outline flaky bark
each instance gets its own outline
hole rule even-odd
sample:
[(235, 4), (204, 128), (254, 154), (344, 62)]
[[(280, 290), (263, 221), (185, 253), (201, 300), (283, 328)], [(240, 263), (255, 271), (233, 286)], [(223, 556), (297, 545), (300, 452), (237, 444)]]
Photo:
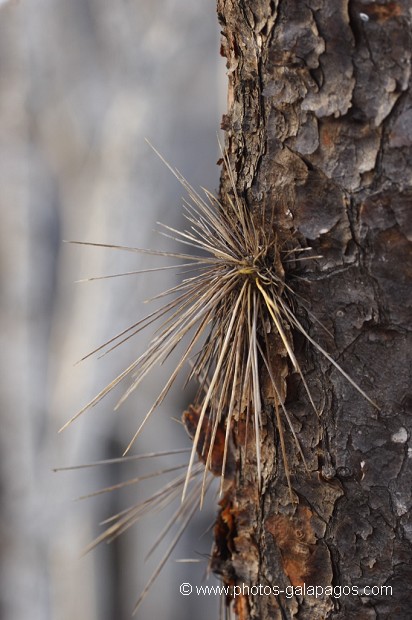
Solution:
[[(285, 586), (392, 586), (392, 595), (374, 596), (248, 596), (237, 599), (237, 612), (240, 618), (410, 618), (411, 548), (412, 537), (411, 502), (410, 395), (408, 391), (408, 331), (410, 327), (411, 221), (407, 214), (412, 200), (412, 99), (410, 85), (411, 26), (409, 2), (358, 2), (315, 0), (304, 2), (257, 0), (218, 0), (218, 13), (222, 28), (222, 52), (227, 58), (229, 80), (228, 111), (223, 120), (229, 156), (235, 173), (238, 192), (251, 210), (274, 209), (280, 244), (309, 245), (322, 257), (308, 264), (295, 279), (291, 268), (288, 281), (332, 335), (328, 336), (316, 321), (296, 305), (295, 309), (312, 335), (380, 406), (375, 410), (321, 354), (296, 338), (295, 349), (321, 414), (317, 419), (300, 384), (274, 340), (274, 356), (278, 377), (284, 376), (287, 404), (310, 470), (305, 472), (291, 437), (286, 439), (298, 504), (291, 505), (282, 465), (274, 413), (267, 394), (262, 460), (264, 465), (262, 494), (256, 491), (254, 454), (240, 447), (236, 486), (222, 504), (213, 567), (230, 584)], [(223, 175), (221, 190), (222, 200), (229, 189), (229, 180)]]

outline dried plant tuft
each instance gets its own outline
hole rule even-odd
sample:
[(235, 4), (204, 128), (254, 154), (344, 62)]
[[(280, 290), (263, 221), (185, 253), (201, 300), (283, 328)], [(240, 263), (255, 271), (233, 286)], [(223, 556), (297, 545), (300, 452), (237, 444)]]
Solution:
[[(290, 364), (300, 377), (313, 410), (317, 415), (317, 408), (293, 349), (292, 332), (298, 330), (374, 407), (378, 407), (331, 356), (309, 334), (297, 317), (293, 306), (302, 303), (285, 280), (285, 266), (288, 260), (301, 261), (313, 258), (307, 252), (310, 248), (283, 249), (279, 244), (273, 212), (251, 213), (237, 192), (228, 156), (222, 150), (222, 156), (232, 187), (231, 195), (226, 195), (224, 205), (206, 189), (202, 195), (195, 191), (178, 170), (172, 168), (154, 148), (154, 150), (187, 191), (187, 197), (184, 201), (184, 216), (189, 225), (182, 231), (163, 225), (163, 233), (191, 250), (174, 253), (97, 243), (75, 242), (85, 245), (124, 250), (160, 257), (177, 259), (178, 264), (119, 274), (128, 275), (166, 269), (185, 270), (181, 282), (155, 297), (166, 300), (163, 306), (152, 312), (112, 338), (86, 356), (110, 351), (143, 330), (155, 327), (153, 336), (146, 350), (74, 416), (63, 428), (96, 404), (127, 377), (131, 378), (130, 384), (118, 403), (117, 407), (138, 387), (148, 374), (161, 364), (175, 351), (179, 351), (178, 360), (168, 380), (140, 424), (125, 451), (127, 453), (155, 409), (163, 402), (176, 378), (185, 366), (189, 368), (187, 382), (195, 379), (199, 387), (196, 400), (184, 417), (184, 422), (193, 440), (186, 473), (179, 476), (147, 502), (134, 506), (114, 517), (106, 530), (91, 546), (119, 535), (148, 510), (162, 506), (178, 493), (182, 493), (182, 504), (178, 513), (182, 526), (138, 601), (136, 609), (147, 592), (198, 506), (210, 484), (209, 472), (220, 475), (223, 490), (226, 477), (233, 478), (233, 461), (230, 445), (233, 429), (241, 413), (253, 428), (256, 453), (256, 478), (258, 487), (261, 481), (262, 376), (270, 383), (285, 473), (293, 502), (291, 476), (288, 465), (284, 426), (293, 435), (304, 463), (304, 457), (284, 403), (285, 399), (284, 388), (277, 369), (273, 367), (272, 341), (274, 334), (284, 350)], [(218, 472), (216, 465), (216, 452), (220, 452)], [(191, 480), (197, 481), (188, 493), (188, 485)], [(195, 463), (196, 454), (203, 463)]]

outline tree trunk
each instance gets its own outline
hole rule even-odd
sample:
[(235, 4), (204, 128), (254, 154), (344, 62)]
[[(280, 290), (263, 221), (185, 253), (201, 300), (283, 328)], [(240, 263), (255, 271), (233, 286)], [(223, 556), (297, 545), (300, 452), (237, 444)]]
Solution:
[[(218, 0), (218, 15), (223, 28), (222, 53), (227, 59), (229, 80), (228, 112), (222, 121), (238, 194), (252, 211), (274, 209), (280, 247), (310, 246), (319, 258), (289, 266), (286, 281), (305, 301), (294, 306), (311, 337), (321, 345), (380, 407), (376, 410), (307, 340), (295, 337), (295, 351), (321, 415), (316, 416), (296, 375), (287, 367), (286, 404), (310, 470), (306, 472), (285, 424), (286, 445), (297, 503), (291, 503), (284, 472), (275, 417), (267, 397), (262, 460), (263, 493), (254, 493), (255, 460), (241, 450), (235, 486), (223, 500), (217, 527), (213, 566), (227, 584), (236, 585), (235, 609), (239, 618), (289, 618), (409, 618), (412, 574), (411, 465), (411, 396), (408, 392), (408, 351), (410, 347), (411, 289), (407, 287), (411, 269), (411, 221), (407, 214), (412, 197), (412, 99), (410, 87), (411, 26), (409, 2), (329, 1)], [(231, 183), (224, 172), (221, 187), (222, 203)], [(279, 353), (277, 363), (287, 364)], [(310, 587), (319, 587), (316, 597)]]

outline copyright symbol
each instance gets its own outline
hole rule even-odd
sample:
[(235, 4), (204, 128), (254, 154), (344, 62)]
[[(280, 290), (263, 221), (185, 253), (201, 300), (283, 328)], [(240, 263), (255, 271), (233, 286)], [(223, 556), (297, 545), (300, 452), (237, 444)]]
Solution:
[(193, 589), (190, 583), (182, 583), (180, 586), (179, 590), (182, 595), (187, 596), (191, 594)]

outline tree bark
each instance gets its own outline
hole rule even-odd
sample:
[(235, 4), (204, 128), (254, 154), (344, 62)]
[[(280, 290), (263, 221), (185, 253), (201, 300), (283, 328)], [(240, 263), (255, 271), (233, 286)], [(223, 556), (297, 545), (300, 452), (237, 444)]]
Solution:
[[(310, 471), (302, 466), (292, 438), (286, 438), (296, 504), (291, 503), (280, 456), (279, 435), (267, 394), (262, 449), (263, 491), (255, 492), (255, 461), (248, 449), (239, 451), (236, 481), (229, 495), (224, 498), (217, 526), (213, 567), (225, 583), (244, 587), (234, 606), (239, 618), (360, 619), (410, 618), (409, 585), (412, 579), (411, 460), (411, 395), (408, 391), (411, 305), (411, 220), (408, 209), (412, 201), (412, 97), (410, 88), (411, 20), (409, 0), (387, 2), (310, 0), (304, 3), (284, 0), (217, 0), (222, 33), (222, 54), (228, 59), (228, 111), (222, 122), (238, 194), (251, 211), (274, 209), (280, 246), (310, 246), (321, 258), (306, 262), (304, 268), (288, 270), (287, 281), (304, 300), (313, 317), (296, 303), (295, 309), (310, 334), (378, 404), (380, 409), (374, 409), (318, 351), (296, 336), (294, 349), (321, 414), (317, 419), (301, 384), (279, 352), (272, 361), (286, 368), (286, 402)], [(270, 596), (245, 588), (252, 585), (273, 588)], [(221, 186), (222, 203), (231, 183), (223, 172)], [(325, 588), (319, 596), (308, 595), (310, 585)], [(393, 589), (370, 592), (361, 589), (372, 586), (388, 586)], [(329, 330), (328, 336), (313, 316)]]

